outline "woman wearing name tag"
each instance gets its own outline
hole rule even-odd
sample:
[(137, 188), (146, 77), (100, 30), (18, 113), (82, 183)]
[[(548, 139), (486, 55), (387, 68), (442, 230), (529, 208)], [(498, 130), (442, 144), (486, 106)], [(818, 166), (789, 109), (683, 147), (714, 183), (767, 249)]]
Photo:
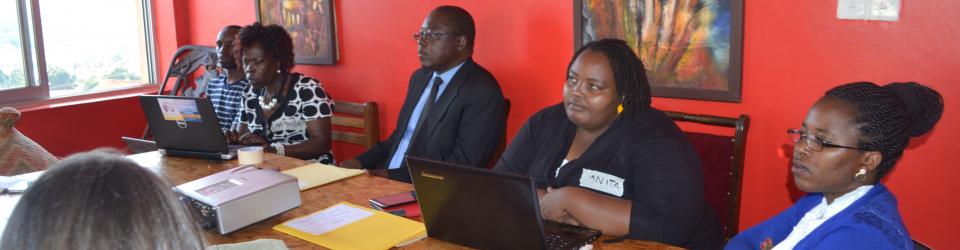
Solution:
[(533, 115), (520, 130), (493, 170), (512, 172), (532, 176), (539, 189), (541, 211), (544, 218), (598, 229), (607, 235), (654, 241), (696, 249), (715, 249), (721, 246), (719, 227), (703, 198), (703, 181), (699, 159), (685, 135), (668, 116), (651, 106), (650, 88), (642, 63), (625, 41), (606, 39), (586, 44), (576, 52), (568, 67), (566, 80), (563, 86), (563, 102), (544, 109)]
[(879, 181), (889, 173), (909, 143), (909, 138), (922, 135), (931, 130), (940, 119), (944, 106), (941, 95), (936, 91), (916, 83), (894, 83), (882, 87), (867, 81), (842, 85), (829, 90), (809, 111), (800, 129), (792, 129), (787, 131), (794, 143), (793, 158), (791, 169), (796, 186), (807, 194), (785, 211), (739, 234), (729, 241), (728, 249), (913, 249), (913, 244), (899, 214), (895, 196)]
[(241, 29), (237, 35), (235, 52), (242, 62), (246, 76), (251, 85), (244, 90), (239, 131), (228, 133), (228, 140), (247, 145), (262, 145), (265, 151), (326, 164), (334, 164), (334, 158), (331, 151), (331, 122), (333, 102), (326, 93), (319, 82), (312, 78), (291, 71), (294, 65), (293, 43), (289, 35), (282, 27), (275, 25), (264, 26), (257, 22)]

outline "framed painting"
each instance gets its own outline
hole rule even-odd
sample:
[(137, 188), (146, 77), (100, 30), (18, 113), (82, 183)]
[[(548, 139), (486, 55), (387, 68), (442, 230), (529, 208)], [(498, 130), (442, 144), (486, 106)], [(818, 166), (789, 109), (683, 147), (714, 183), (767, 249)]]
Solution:
[(741, 102), (743, 0), (574, 0), (574, 14), (575, 49), (588, 42), (606, 38), (624, 39), (634, 50), (644, 63), (653, 96), (733, 102)]
[(335, 18), (333, 0), (256, 0), (257, 20), (265, 25), (276, 24), (282, 26), (289, 32), (294, 44), (295, 63), (302, 64), (334, 65), (338, 59)]

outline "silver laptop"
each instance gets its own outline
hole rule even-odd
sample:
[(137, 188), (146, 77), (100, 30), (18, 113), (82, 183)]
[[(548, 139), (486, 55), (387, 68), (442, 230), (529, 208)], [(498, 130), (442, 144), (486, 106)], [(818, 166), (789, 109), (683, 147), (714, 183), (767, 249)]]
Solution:
[(236, 150), (242, 145), (228, 145), (220, 126), (211, 102), (208, 98), (173, 96), (151, 95), (141, 95), (140, 102), (150, 130), (153, 135), (159, 152), (165, 155), (171, 156), (226, 160), (236, 158)]

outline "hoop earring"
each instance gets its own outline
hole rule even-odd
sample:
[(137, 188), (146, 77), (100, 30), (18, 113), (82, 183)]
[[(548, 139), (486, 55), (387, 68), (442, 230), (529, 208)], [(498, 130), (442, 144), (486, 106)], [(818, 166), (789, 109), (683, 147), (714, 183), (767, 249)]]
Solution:
[(855, 175), (855, 180), (860, 181), (862, 182), (866, 180), (866, 170), (861, 168)]

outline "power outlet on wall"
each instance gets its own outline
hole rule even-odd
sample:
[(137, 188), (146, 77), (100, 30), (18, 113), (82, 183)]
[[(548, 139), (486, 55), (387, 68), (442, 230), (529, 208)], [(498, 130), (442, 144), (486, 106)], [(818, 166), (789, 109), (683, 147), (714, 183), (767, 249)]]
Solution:
[(899, 17), (900, 5), (900, 0), (838, 0), (837, 11), (837, 19), (862, 20), (897, 21)]

